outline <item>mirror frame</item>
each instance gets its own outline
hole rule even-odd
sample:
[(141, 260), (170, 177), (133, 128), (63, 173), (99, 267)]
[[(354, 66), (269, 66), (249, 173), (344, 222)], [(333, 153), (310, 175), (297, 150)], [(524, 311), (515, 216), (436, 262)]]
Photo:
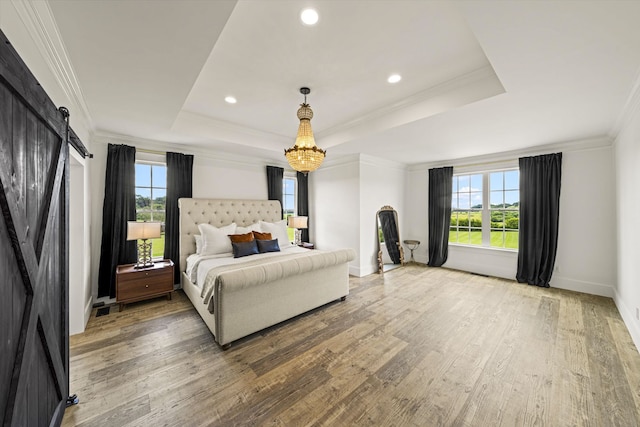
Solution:
[(400, 262), (399, 267), (405, 265), (404, 253), (400, 236), (400, 232), (397, 211), (393, 207), (389, 205), (385, 205), (376, 212), (376, 239), (378, 252), (377, 256), (378, 264), (378, 273), (384, 273), (384, 265), (382, 259), (382, 249), (380, 243), (379, 231), (380, 229), (379, 214), (382, 212), (389, 211), (393, 212), (397, 230), (398, 232), (398, 239), (397, 244), (399, 251), (400, 258)]

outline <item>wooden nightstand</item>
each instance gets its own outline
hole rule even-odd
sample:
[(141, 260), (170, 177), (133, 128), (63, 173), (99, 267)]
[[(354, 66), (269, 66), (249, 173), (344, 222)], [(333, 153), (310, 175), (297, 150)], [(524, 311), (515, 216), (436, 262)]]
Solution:
[(170, 299), (174, 286), (174, 263), (170, 260), (157, 261), (153, 266), (142, 269), (138, 269), (134, 268), (135, 264), (121, 265), (116, 268), (116, 302), (120, 304), (119, 310), (122, 311), (124, 304), (165, 295)]

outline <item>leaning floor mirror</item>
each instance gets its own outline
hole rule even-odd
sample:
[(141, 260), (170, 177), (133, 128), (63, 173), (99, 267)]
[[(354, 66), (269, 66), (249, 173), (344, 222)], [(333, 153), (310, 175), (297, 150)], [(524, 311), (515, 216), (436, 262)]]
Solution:
[(377, 257), (378, 261), (378, 272), (382, 273), (404, 265), (404, 256), (401, 244), (398, 222), (398, 216), (396, 211), (390, 206), (386, 205), (376, 212), (376, 217), (377, 231), (378, 253)]

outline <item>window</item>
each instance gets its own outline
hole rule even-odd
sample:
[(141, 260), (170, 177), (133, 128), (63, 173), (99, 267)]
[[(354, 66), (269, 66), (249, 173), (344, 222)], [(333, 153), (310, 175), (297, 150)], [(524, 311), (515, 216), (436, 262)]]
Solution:
[(152, 239), (152, 255), (154, 259), (160, 258), (164, 257), (165, 229), (166, 185), (166, 165), (160, 163), (140, 162), (136, 162), (135, 177), (136, 211), (136, 217), (137, 221), (152, 221), (161, 223), (161, 237), (157, 239)]
[(476, 245), (482, 245), (483, 182), (483, 174), (475, 174), (473, 175), (461, 175), (453, 177), (452, 204), (451, 225), (449, 242)]
[[(295, 175), (283, 176), (283, 198), (282, 202), (283, 210), (283, 218), (286, 219), (290, 216), (295, 216), (297, 209), (297, 179)], [(288, 233), (290, 241), (294, 241), (294, 229), (288, 227)]]
[(500, 171), (460, 175), (454, 175), (452, 185), (452, 209), (449, 242), (459, 244), (512, 249), (518, 249), (519, 207), (519, 170), (504, 170)]
[(519, 170), (513, 170), (511, 171), (490, 172), (490, 209), (491, 227), (490, 246), (503, 248), (518, 249), (519, 211)]

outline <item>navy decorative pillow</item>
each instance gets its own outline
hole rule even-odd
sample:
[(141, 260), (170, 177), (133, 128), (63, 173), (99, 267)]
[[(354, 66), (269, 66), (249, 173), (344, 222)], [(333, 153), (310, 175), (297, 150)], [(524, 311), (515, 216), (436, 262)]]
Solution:
[(248, 242), (231, 242), (232, 246), (234, 258), (238, 258), (255, 254), (258, 254), (258, 247), (256, 244), (256, 239)]
[(271, 240), (255, 240), (257, 243), (259, 252), (261, 253), (272, 252), (279, 252), (280, 250), (278, 242), (278, 239), (275, 239)]

